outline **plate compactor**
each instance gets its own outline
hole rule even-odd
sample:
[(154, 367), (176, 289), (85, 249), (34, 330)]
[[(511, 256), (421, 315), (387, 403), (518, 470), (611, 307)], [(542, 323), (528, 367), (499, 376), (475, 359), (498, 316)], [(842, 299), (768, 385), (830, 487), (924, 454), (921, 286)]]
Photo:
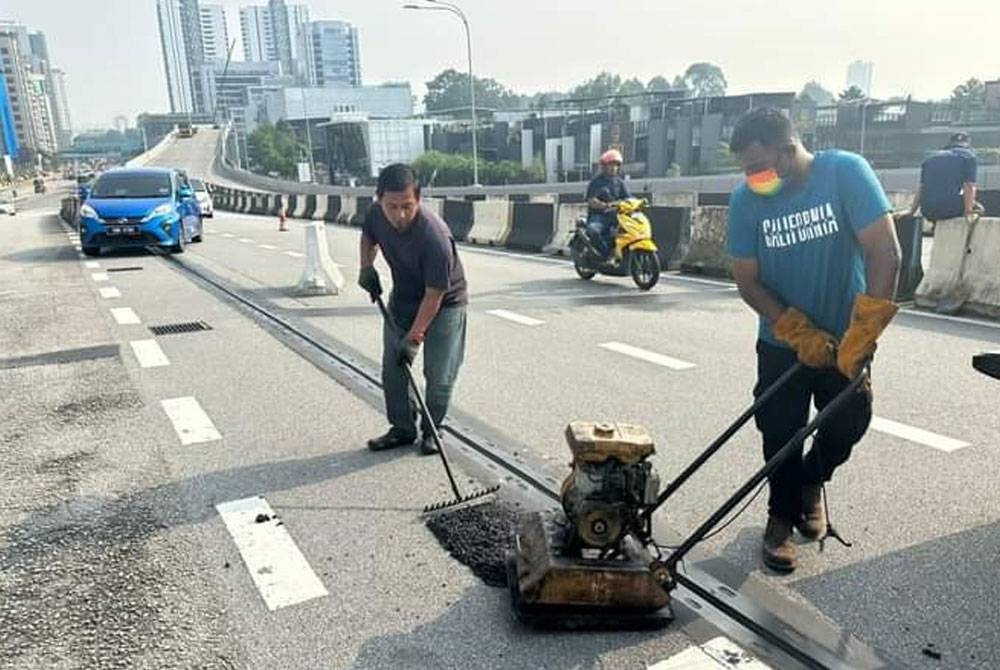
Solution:
[[(508, 580), (517, 617), (526, 624), (546, 628), (646, 628), (667, 625), (673, 618), (670, 593), (679, 584), (695, 589), (699, 588), (677, 566), (687, 553), (719, 527), (720, 523), (784, 461), (851, 398), (867, 380), (867, 368), (790, 440), (696, 530), (666, 557), (652, 536), (652, 515), (777, 392), (802, 370), (801, 363), (786, 372), (716, 440), (661, 491), (660, 480), (649, 459), (655, 452), (653, 437), (642, 427), (616, 423), (573, 422), (565, 432), (573, 458), (570, 471), (561, 488), (561, 509), (523, 515), (507, 560)], [(838, 537), (832, 528), (827, 535)]]

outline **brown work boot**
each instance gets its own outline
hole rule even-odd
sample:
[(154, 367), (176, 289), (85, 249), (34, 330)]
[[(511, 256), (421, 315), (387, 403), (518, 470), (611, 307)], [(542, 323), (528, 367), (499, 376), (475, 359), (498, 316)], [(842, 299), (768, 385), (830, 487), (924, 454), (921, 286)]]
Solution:
[(792, 541), (793, 528), (791, 523), (777, 516), (771, 514), (763, 537), (762, 550), (763, 561), (766, 566), (778, 572), (789, 573), (795, 569), (797, 560), (797, 547)]
[(827, 530), (826, 516), (824, 510), (822, 498), (822, 486), (818, 484), (808, 484), (802, 486), (802, 516), (796, 524), (796, 528), (802, 536), (810, 540), (817, 540), (825, 535)]

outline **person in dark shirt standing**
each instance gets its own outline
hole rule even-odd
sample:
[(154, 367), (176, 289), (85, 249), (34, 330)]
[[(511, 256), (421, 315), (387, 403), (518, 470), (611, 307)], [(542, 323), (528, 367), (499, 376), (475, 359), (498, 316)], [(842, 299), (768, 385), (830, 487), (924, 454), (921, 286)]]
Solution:
[(970, 136), (966, 133), (961, 132), (953, 134), (947, 148), (926, 159), (921, 166), (921, 180), (909, 213), (912, 217), (920, 209), (925, 219), (932, 221), (937, 221), (965, 216), (970, 218), (976, 211), (977, 156), (971, 149)]
[[(439, 428), (446, 415), (453, 388), (464, 357), (466, 326), (467, 286), (463, 268), (450, 230), (444, 220), (421, 205), (419, 180), (408, 165), (394, 164), (382, 169), (377, 182), (377, 201), (369, 210), (361, 230), (359, 285), (374, 299), (382, 294), (382, 285), (374, 262), (380, 250), (390, 268), (393, 282), (388, 309), (399, 331), (386, 321), (383, 328), (382, 378), (387, 415), (391, 428), (384, 436), (368, 441), (369, 448), (376, 451), (414, 444), (417, 440), (415, 404), (411, 398), (404, 365), (411, 365), (422, 344), (427, 407), (435, 424)], [(433, 455), (436, 449), (428, 426), (423, 424), (420, 452)]]
[[(746, 173), (746, 181), (731, 193), (726, 247), (733, 258), (733, 273), (742, 299), (759, 314), (756, 397), (760, 395), (799, 361), (804, 365), (754, 416), (762, 435), (765, 460), (774, 456), (809, 420), (810, 403), (822, 411), (859, 374), (874, 351), (877, 340), (899, 308), (893, 302), (900, 266), (900, 253), (889, 202), (873, 170), (860, 155), (840, 151), (808, 152), (797, 136), (787, 115), (774, 108), (759, 108), (746, 113), (735, 126), (729, 146)], [(792, 529), (809, 539), (823, 538), (828, 529), (822, 501), (823, 487), (867, 431), (873, 412), (870, 386), (855, 395), (816, 433), (809, 453), (795, 453), (770, 475), (769, 517), (761, 548), (764, 564), (781, 572), (794, 571), (798, 557)]]
[(631, 197), (623, 179), (619, 175), (623, 160), (621, 153), (613, 149), (604, 153), (600, 158), (601, 172), (589, 182), (586, 197), (589, 212), (587, 228), (595, 242), (595, 248), (605, 257), (609, 257), (611, 246), (610, 234), (617, 222), (617, 212), (611, 204)]

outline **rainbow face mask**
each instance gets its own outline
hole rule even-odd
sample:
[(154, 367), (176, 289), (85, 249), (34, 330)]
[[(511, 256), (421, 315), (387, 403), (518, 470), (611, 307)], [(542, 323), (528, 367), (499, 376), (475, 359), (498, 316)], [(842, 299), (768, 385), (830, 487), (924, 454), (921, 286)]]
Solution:
[(749, 189), (756, 194), (767, 197), (773, 196), (780, 192), (784, 182), (775, 169), (772, 168), (751, 174), (746, 177), (747, 184)]

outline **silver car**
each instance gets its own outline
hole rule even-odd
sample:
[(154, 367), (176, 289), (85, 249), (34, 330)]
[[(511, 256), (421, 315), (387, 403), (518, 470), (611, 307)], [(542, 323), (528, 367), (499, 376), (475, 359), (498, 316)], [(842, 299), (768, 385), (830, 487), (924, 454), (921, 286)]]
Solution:
[(201, 215), (206, 218), (214, 218), (214, 211), (211, 194), (203, 180), (195, 178), (191, 178), (188, 180), (193, 190), (201, 211)]

